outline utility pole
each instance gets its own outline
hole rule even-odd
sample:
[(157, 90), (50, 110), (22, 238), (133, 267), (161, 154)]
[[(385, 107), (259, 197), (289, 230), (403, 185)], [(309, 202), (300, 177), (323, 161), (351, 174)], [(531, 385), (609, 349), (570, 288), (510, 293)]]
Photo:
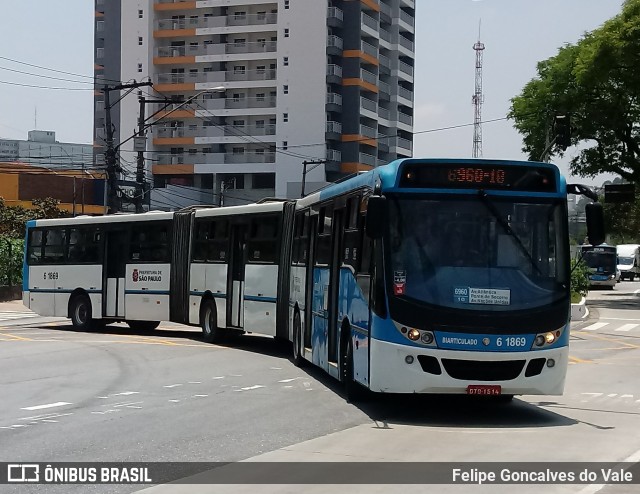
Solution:
[(119, 91), (125, 89), (133, 89), (145, 86), (152, 86), (152, 81), (118, 85), (113, 86), (105, 85), (103, 89), (105, 94), (105, 109), (106, 115), (105, 119), (106, 131), (106, 144), (105, 157), (107, 173), (107, 202), (108, 208), (107, 213), (112, 214), (118, 212), (120, 208), (118, 193), (118, 176), (122, 170), (117, 161), (116, 153), (118, 148), (114, 146), (114, 130), (111, 118), (111, 114), (110, 91)]
[(233, 187), (235, 190), (236, 186), (236, 178), (234, 177), (228, 181), (224, 180), (221, 181), (221, 190), (219, 198), (219, 204), (218, 202), (219, 207), (223, 207), (224, 205), (224, 198), (225, 192)]
[(305, 196), (306, 178), (307, 172), (307, 165), (315, 165), (309, 170), (312, 170), (318, 166), (322, 164), (326, 164), (328, 162), (325, 160), (306, 160), (302, 162), (303, 166), (302, 184), (301, 189), (301, 198)]
[(143, 213), (144, 209), (143, 206), (146, 188), (144, 183), (145, 175), (144, 150), (142, 146), (145, 142), (145, 108), (146, 102), (144, 97), (140, 95), (139, 100), (140, 106), (138, 123), (139, 127), (138, 132), (138, 139), (134, 143), (137, 150), (136, 188), (135, 199), (135, 205), (136, 213)]

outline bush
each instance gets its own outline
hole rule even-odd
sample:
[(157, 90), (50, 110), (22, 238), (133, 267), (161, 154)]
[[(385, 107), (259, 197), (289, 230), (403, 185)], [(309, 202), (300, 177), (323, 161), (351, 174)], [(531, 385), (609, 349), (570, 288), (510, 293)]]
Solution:
[(20, 239), (16, 239), (0, 235), (0, 285), (9, 285), (7, 284), (17, 285), (22, 282), (22, 271), (23, 259), (24, 241)]
[(582, 296), (586, 296), (589, 290), (590, 285), (588, 276), (589, 272), (588, 266), (580, 259), (571, 259), (571, 276), (570, 285), (572, 293), (576, 293)]

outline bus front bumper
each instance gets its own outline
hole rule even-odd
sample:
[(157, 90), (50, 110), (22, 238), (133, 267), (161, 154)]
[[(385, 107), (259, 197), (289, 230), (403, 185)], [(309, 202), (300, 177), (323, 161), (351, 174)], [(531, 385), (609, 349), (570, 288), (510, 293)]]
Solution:
[(370, 388), (373, 392), (410, 393), (465, 394), (469, 385), (500, 385), (502, 394), (515, 395), (562, 395), (568, 362), (568, 346), (545, 350), (522, 352), (478, 352), (447, 350), (432, 348), (419, 348), (371, 339)]

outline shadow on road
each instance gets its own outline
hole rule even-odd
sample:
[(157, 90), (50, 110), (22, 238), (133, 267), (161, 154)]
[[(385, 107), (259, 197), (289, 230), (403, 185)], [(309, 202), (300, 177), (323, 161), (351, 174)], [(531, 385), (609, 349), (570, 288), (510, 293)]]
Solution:
[[(500, 402), (491, 397), (472, 397), (464, 395), (454, 395), (382, 394), (366, 393), (363, 400), (351, 403), (370, 417), (381, 428), (389, 428), (398, 424), (435, 427), (478, 428), (525, 428), (554, 427), (576, 425), (576, 421), (553, 411), (546, 410), (541, 406), (550, 406), (556, 402), (543, 402), (532, 404), (516, 398), (510, 403)], [(216, 345), (239, 350), (279, 358), (291, 365), (291, 346), (289, 342), (274, 341), (271, 337), (248, 334), (231, 336)], [(100, 331), (82, 332), (70, 325), (51, 328), (56, 330), (79, 333), (124, 336), (137, 336), (160, 340), (171, 338), (202, 341), (200, 329), (186, 326), (182, 329), (160, 329), (152, 331), (135, 331), (126, 326), (110, 325)], [(311, 378), (346, 400), (343, 385), (320, 369), (310, 364), (302, 369)]]

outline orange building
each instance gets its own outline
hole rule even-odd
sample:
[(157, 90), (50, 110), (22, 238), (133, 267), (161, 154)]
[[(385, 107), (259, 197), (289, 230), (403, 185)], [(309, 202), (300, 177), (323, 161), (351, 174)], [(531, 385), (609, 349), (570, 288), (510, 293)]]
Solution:
[(0, 163), (0, 195), (7, 206), (22, 206), (28, 209), (33, 209), (32, 200), (50, 197), (60, 201), (59, 207), (71, 213), (97, 215), (105, 213), (104, 198), (106, 179), (105, 174), (74, 169), (55, 168), (55, 169), (34, 166), (18, 162)]

